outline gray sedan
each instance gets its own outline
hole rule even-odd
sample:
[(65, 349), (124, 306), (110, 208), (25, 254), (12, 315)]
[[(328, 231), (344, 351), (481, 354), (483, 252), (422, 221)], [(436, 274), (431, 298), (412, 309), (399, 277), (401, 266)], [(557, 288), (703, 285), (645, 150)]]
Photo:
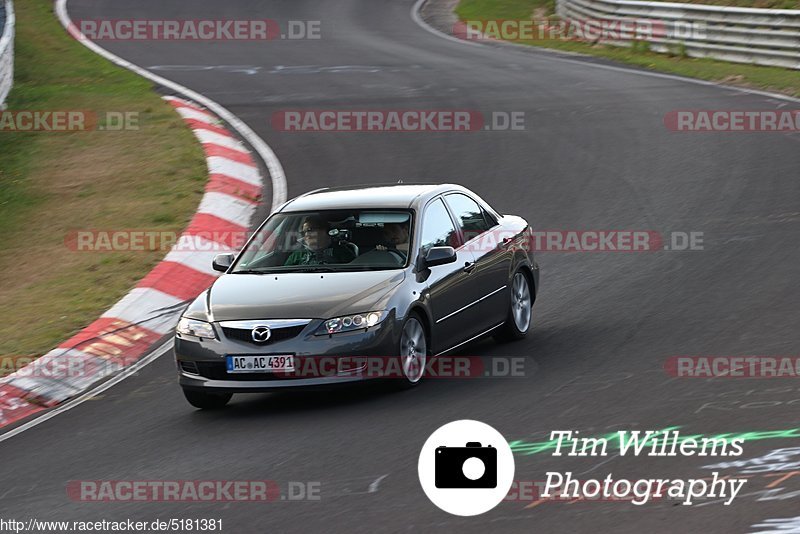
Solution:
[(197, 408), (220, 408), (228, 402), (233, 393), (266, 391), (290, 387), (324, 386), (387, 376), (401, 387), (417, 385), (434, 358), (490, 333), (499, 339), (521, 339), (529, 331), (539, 280), (539, 269), (530, 246), (532, 231), (527, 222), (518, 216), (499, 214), (472, 192), (458, 185), (403, 185), (363, 186), (313, 191), (285, 203), (260, 226), (237, 257), (225, 253), (214, 258), (214, 268), (224, 273), (187, 308), (176, 329), (175, 351), (181, 386), (188, 401)]

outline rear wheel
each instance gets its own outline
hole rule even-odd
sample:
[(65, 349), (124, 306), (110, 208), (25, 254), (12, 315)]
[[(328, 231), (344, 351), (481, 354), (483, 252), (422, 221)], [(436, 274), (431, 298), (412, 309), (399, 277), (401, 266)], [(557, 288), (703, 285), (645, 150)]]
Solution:
[(403, 376), (399, 381), (402, 387), (412, 387), (418, 383), (424, 375), (427, 362), (427, 343), (425, 330), (421, 321), (417, 315), (413, 314), (408, 317), (403, 326), (400, 338), (399, 355)]
[(223, 408), (233, 396), (229, 393), (213, 393), (193, 390), (183, 389), (184, 396), (191, 405), (197, 408), (210, 410)]
[(512, 285), (510, 293), (510, 300), (508, 314), (506, 321), (494, 337), (501, 341), (506, 341), (524, 338), (526, 336), (531, 324), (532, 312), (532, 303), (533, 301), (528, 278), (522, 271), (518, 271), (514, 276), (512, 280)]

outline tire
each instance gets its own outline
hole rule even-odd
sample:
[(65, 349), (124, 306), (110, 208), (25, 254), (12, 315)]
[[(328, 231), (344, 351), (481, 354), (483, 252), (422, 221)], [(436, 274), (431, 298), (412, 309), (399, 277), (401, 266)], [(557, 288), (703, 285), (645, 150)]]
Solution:
[(211, 410), (220, 409), (224, 407), (232, 397), (232, 393), (212, 393), (193, 390), (183, 389), (184, 396), (189, 403), (193, 406), (200, 409)]
[(422, 319), (415, 313), (411, 313), (404, 322), (401, 332), (397, 354), (400, 361), (400, 368), (403, 375), (395, 380), (399, 389), (407, 389), (416, 386), (424, 376), (429, 356), (428, 352), (427, 333)]
[(534, 300), (530, 288), (530, 280), (522, 270), (518, 270), (513, 276), (510, 290), (510, 294), (508, 314), (505, 322), (494, 336), (496, 340), (503, 342), (522, 339), (526, 337), (532, 323), (532, 308)]

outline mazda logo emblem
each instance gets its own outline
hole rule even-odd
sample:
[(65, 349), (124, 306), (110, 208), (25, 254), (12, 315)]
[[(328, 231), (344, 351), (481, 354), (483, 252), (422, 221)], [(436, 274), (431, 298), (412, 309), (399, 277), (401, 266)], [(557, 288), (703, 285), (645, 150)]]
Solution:
[(265, 326), (257, 326), (252, 329), (251, 336), (254, 342), (259, 343), (263, 343), (269, 340), (271, 335), (271, 331), (269, 327)]

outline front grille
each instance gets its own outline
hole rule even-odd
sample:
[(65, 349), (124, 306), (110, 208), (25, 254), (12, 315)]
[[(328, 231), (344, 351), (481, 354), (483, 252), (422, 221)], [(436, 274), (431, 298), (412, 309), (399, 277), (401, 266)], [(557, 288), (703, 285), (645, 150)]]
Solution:
[(248, 329), (222, 328), (224, 335), (229, 339), (241, 341), (260, 346), (268, 345), (277, 342), (293, 338), (300, 334), (306, 326), (304, 325), (272, 329), (270, 337), (265, 343), (258, 343), (253, 341), (251, 333), (253, 331)]

